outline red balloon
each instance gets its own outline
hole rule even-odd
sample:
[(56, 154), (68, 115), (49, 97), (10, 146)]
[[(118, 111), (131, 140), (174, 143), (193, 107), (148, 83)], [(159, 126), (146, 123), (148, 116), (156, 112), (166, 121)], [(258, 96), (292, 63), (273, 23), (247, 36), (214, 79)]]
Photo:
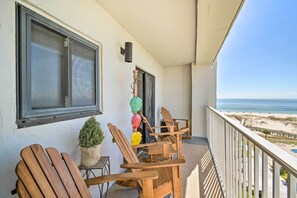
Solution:
[(134, 114), (132, 117), (131, 121), (133, 129), (137, 129), (140, 125), (141, 121), (141, 116), (138, 114)]

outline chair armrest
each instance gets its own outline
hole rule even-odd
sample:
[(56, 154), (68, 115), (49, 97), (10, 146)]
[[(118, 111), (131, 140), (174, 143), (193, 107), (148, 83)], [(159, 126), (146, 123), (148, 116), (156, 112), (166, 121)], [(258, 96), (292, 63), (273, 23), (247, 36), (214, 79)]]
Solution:
[(176, 135), (183, 134), (186, 132), (177, 131), (175, 132), (169, 132), (159, 133), (151, 134), (149, 135), (156, 136), (161, 136)]
[(191, 121), (191, 119), (187, 119), (179, 118), (175, 118), (172, 120), (176, 120), (187, 121)]
[(168, 121), (163, 121), (166, 123), (170, 123), (177, 124), (181, 122), (172, 121), (174, 122)]
[(152, 146), (161, 145), (172, 144), (172, 142), (168, 141), (162, 141), (164, 142), (159, 142), (149, 143), (141, 144), (133, 146), (131, 147), (134, 149), (145, 147), (149, 147)]
[(150, 128), (154, 129), (158, 129), (167, 128), (171, 127), (174, 128), (174, 126), (155, 126)]
[[(170, 122), (172, 121), (166, 121), (165, 123), (173, 124), (173, 127), (177, 127), (178, 130), (180, 127), (181, 122), (175, 122), (177, 121)], [(170, 125), (170, 127), (171, 127), (171, 126)]]
[(125, 173), (108, 175), (96, 177), (94, 178), (86, 179), (85, 182), (88, 187), (92, 185), (96, 185), (105, 183), (117, 180), (123, 181), (132, 180), (141, 180), (156, 179), (158, 178), (158, 174), (157, 171), (145, 171), (143, 172)]
[(176, 159), (172, 160), (167, 160), (161, 161), (150, 163), (133, 163), (121, 164), (120, 166), (121, 168), (136, 169), (150, 169), (157, 168), (168, 167), (179, 166), (185, 164), (185, 160), (183, 159)]

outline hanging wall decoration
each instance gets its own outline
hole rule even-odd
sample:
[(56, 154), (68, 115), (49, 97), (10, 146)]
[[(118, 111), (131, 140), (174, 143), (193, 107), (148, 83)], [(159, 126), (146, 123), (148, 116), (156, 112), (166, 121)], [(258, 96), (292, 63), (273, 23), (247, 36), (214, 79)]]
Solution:
[(133, 131), (137, 130), (140, 125), (141, 121), (141, 116), (140, 115), (136, 113), (137, 114), (133, 114), (131, 121), (133, 129)]
[(142, 107), (142, 99), (138, 97), (137, 98), (138, 88), (138, 72), (136, 69), (132, 72), (134, 73), (133, 78), (134, 80), (132, 88), (133, 92), (133, 97), (130, 101), (130, 105), (131, 111), (133, 114), (132, 119), (131, 117), (131, 122), (133, 130), (132, 134), (131, 135), (131, 144), (133, 145), (139, 145), (142, 139), (142, 134), (138, 131), (137, 130), (140, 125), (141, 121), (141, 117), (138, 113), (138, 111), (140, 111)]
[(142, 99), (138, 97), (133, 97), (130, 102), (130, 105), (132, 113), (137, 113), (142, 107)]

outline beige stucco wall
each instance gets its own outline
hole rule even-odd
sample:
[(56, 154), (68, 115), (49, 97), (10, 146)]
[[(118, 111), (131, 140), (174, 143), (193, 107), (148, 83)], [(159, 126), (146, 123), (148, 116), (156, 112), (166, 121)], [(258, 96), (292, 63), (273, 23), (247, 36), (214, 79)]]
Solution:
[(170, 111), (173, 117), (178, 118), (186, 118), (190, 119), (191, 117), (191, 67), (190, 65), (188, 66), (170, 67), (166, 67), (164, 71), (164, 93), (163, 91), (164, 107), (165, 107)]
[[(101, 43), (103, 47), (103, 114), (95, 117), (101, 124), (102, 128), (105, 133), (105, 139), (102, 146), (102, 155), (107, 155), (111, 156), (111, 165), (112, 173), (117, 173), (122, 170), (118, 167), (122, 162), (122, 157), (116, 144), (112, 143), (110, 134), (107, 128), (107, 123), (111, 122), (119, 126), (126, 134), (129, 138), (131, 131), (131, 127), (130, 120), (132, 115), (130, 111), (129, 102), (132, 96), (130, 86), (133, 81), (132, 71), (136, 65), (154, 75), (156, 80), (156, 121), (160, 120), (158, 110), (162, 103), (163, 91), (163, 67), (144, 49), (107, 13), (93, 0), (53, 0), (49, 1), (39, 0), (19, 0), (18, 2), (74, 31), (74, 32), (85, 35), (86, 39), (91, 39)], [(34, 143), (38, 143), (46, 147), (50, 146), (55, 147), (62, 151), (68, 152), (75, 160), (78, 165), (80, 158), (80, 153), (77, 144), (77, 139), (79, 130), (87, 118), (77, 119), (38, 126), (21, 129), (17, 129), (16, 122), (16, 88), (15, 29), (15, 1), (11, 0), (0, 0), (0, 94), (0, 197), (11, 197), (10, 192), (15, 186), (16, 177), (14, 170), (17, 163), (20, 159), (19, 154), (20, 150), (24, 147)], [(133, 64), (125, 63), (120, 53), (120, 45), (124, 45), (125, 41), (131, 41), (134, 45)], [(94, 188), (92, 192), (97, 193), (98, 189)], [(94, 197), (98, 196), (94, 193)]]
[(216, 80), (217, 62), (214, 63), (209, 65), (195, 65), (193, 64), (191, 68), (192, 72), (192, 135), (195, 136), (207, 138), (207, 128), (206, 107), (209, 106), (216, 107)]
[(191, 66), (169, 67), (164, 68), (164, 80), (163, 105), (169, 109), (173, 117), (180, 118), (190, 118), (192, 121), (192, 135), (198, 137), (207, 137), (207, 128), (206, 111), (206, 107), (209, 106), (215, 107), (216, 103), (216, 80), (217, 62), (209, 65), (198, 65), (192, 64)]

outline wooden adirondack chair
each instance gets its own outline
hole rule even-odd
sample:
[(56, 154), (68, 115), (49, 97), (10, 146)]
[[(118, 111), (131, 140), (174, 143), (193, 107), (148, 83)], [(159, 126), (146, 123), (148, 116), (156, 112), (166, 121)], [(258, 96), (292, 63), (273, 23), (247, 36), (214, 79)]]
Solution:
[[(155, 142), (165, 141), (169, 141), (172, 142), (172, 146), (170, 145), (172, 147), (171, 150), (173, 150), (174, 153), (177, 153), (177, 156), (180, 160), (183, 156), (182, 155), (182, 134), (185, 132), (182, 132), (178, 131), (174, 132), (174, 126), (168, 126), (170, 127), (164, 126), (156, 126), (152, 127), (146, 118), (143, 114), (139, 114), (142, 118), (143, 124), (144, 122), (149, 133), (152, 137)], [(169, 132), (165, 133), (156, 133), (155, 130), (157, 129), (161, 129), (163, 128), (169, 128)]]
[(157, 170), (159, 177), (153, 181), (153, 189), (155, 197), (163, 197), (173, 192), (174, 198), (180, 198), (182, 195), (182, 191), (180, 167), (182, 165), (185, 163), (185, 159), (178, 159), (172, 160), (172, 159), (150, 163), (140, 163), (136, 155), (122, 131), (115, 126), (110, 123), (109, 122), (108, 126), (111, 133), (114, 139), (122, 153), (127, 163), (120, 166), (123, 168), (131, 169), (132, 172), (135, 172), (151, 170)]
[(18, 177), (16, 188), (19, 197), (27, 198), (28, 197), (62, 197), (60, 198), (69, 197), (79, 197), (88, 198), (92, 196), (88, 190), (88, 186), (100, 184), (116, 180), (126, 181), (127, 180), (141, 180), (143, 192), (143, 197), (153, 197), (152, 180), (157, 178), (158, 176), (156, 171), (132, 173), (116, 174), (92, 178), (84, 181), (79, 170), (74, 162), (67, 153), (60, 153), (54, 148), (47, 148), (45, 152), (41, 146), (37, 144), (35, 144), (23, 149), (20, 154), (22, 159), (18, 164), (16, 168), (16, 174)]
[[(190, 124), (191, 120), (189, 119), (180, 119), (172, 118), (171, 114), (170, 113), (166, 108), (162, 107), (161, 108), (161, 113), (166, 126), (168, 127), (168, 131), (169, 131), (171, 126), (174, 126), (175, 128), (174, 132), (175, 131), (185, 132), (183, 133), (187, 134), (181, 138), (187, 139), (191, 139), (190, 128)], [(185, 122), (185, 127), (181, 127), (181, 122), (177, 122), (177, 121), (181, 121)]]

